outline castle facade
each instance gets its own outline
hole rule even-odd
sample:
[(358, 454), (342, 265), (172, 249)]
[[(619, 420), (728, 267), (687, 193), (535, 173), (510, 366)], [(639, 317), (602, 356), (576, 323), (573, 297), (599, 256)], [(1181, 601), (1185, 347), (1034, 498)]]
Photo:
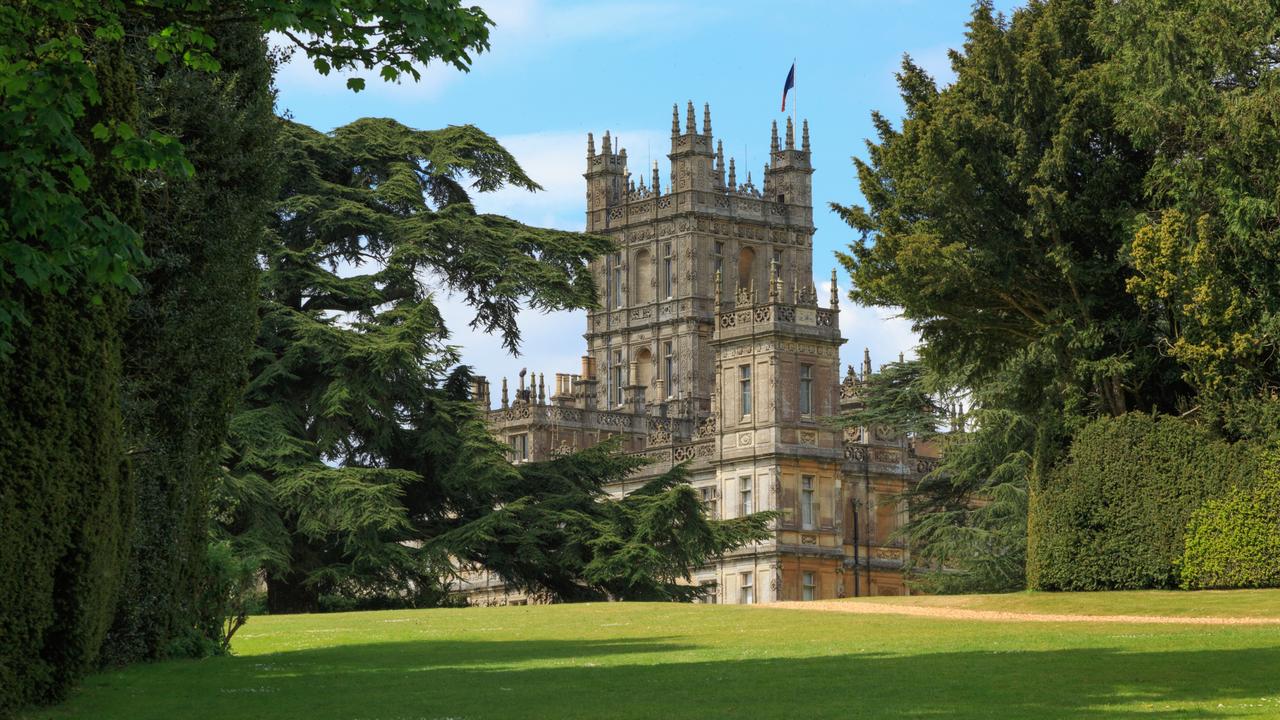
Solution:
[[(586, 165), (586, 231), (611, 237), (619, 248), (591, 267), (603, 295), (598, 310), (589, 311), (580, 373), (556, 373), (549, 388), (545, 375), (522, 376), (510, 387), (504, 378), (496, 407), (488, 379), (476, 377), (474, 396), (486, 408), (493, 433), (507, 443), (514, 463), (542, 460), (619, 435), (626, 451), (646, 455), (654, 462), (611, 492), (625, 493), (679, 463), (689, 462), (690, 478), (714, 518), (730, 518), (762, 510), (779, 510), (772, 538), (740, 549), (696, 574), (695, 581), (716, 583), (706, 602), (751, 603), (907, 593), (902, 571), (908, 550), (890, 537), (906, 517), (896, 496), (932, 468), (933, 459), (918, 454), (910, 441), (886, 429), (838, 429), (828, 419), (856, 405), (861, 384), (873, 370), (865, 350), (861, 372), (840, 369), (839, 303), (834, 274), (826, 306), (820, 305), (812, 276), (813, 206), (808, 122), (801, 125), (799, 143), (790, 118), (781, 137), (775, 120), (761, 187), (740, 175), (712, 134), (710, 107), (704, 106), (701, 129), (689, 102), (683, 127), (673, 106), (669, 185), (661, 185), (656, 162), (646, 178), (631, 175), (625, 148), (615, 149), (607, 131), (598, 149), (588, 134)], [(474, 604), (501, 604), (533, 601), (480, 571), (460, 588)]]

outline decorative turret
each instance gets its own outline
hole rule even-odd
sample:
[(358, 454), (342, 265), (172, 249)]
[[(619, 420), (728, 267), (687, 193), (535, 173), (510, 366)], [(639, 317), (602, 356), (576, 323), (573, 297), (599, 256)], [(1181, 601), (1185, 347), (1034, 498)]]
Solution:
[(715, 174), (718, 188), (725, 188), (725, 165), (722, 141), (717, 141), (717, 145), (715, 167)]
[(795, 126), (791, 119), (787, 117), (784, 143), (780, 145), (776, 120), (772, 123), (770, 161), (766, 169), (766, 199), (785, 205), (788, 219), (792, 222), (812, 226), (812, 196), (811, 175), (813, 171), (811, 164), (806, 122), (802, 136), (802, 148), (797, 150), (795, 144)]
[(673, 132), (669, 157), (671, 162), (672, 182), (667, 192), (681, 192), (691, 190), (711, 191), (720, 187), (715, 181), (714, 154), (710, 125), (710, 114), (709, 103), (704, 104), (704, 116), (702, 132), (697, 127), (695, 107), (692, 101), (687, 101), (685, 125), (682, 133), (679, 127), (678, 116), (673, 115)]
[(614, 145), (610, 132), (606, 130), (602, 138), (600, 153), (597, 154), (593, 134), (588, 133), (587, 160), (587, 169), (584, 175), (587, 182), (587, 231), (600, 231), (607, 227), (608, 220), (604, 212), (606, 208), (622, 203), (628, 190), (628, 181), (627, 158), (625, 148), (616, 154), (613, 149)]

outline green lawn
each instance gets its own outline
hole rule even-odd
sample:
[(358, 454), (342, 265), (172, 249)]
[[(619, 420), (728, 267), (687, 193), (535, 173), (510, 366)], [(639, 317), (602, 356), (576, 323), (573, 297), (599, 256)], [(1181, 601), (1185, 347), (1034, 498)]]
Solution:
[[(236, 638), (237, 657), (161, 663), (92, 676), (70, 702), (31, 718), (232, 718), (388, 720), (447, 718), (709, 718), (735, 715), (757, 718), (940, 718), (944, 717), (1093, 718), (1135, 715), (1158, 717), (1280, 717), (1280, 627), (1059, 623), (1006, 623), (722, 606), (643, 604), (588, 605), (382, 612), (253, 618)], [(1137, 593), (909, 599), (892, 602), (959, 603), (978, 609), (1104, 614), (1279, 615), (1280, 591), (1230, 593)]]

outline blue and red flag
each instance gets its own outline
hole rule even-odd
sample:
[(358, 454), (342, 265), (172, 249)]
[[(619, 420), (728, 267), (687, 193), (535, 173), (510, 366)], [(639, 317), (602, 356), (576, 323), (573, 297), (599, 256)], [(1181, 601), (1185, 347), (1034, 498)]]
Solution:
[(786, 112), (786, 102), (788, 92), (794, 88), (795, 84), (795, 63), (793, 62), (785, 81), (782, 93), (782, 106), (781, 111)]

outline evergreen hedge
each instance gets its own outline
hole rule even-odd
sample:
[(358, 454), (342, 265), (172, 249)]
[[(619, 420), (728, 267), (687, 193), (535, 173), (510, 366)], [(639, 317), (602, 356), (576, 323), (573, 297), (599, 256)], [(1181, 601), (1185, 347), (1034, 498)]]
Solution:
[(1066, 460), (1053, 469), (1032, 479), (1028, 534), (1028, 582), (1031, 588), (1046, 590), (1091, 590), (1169, 588), (1178, 586), (1178, 565), (1184, 549), (1183, 532), (1194, 511), (1209, 499), (1252, 482), (1260, 467), (1256, 453), (1245, 443), (1227, 444), (1197, 424), (1170, 417), (1131, 413), (1115, 418), (1103, 418), (1086, 425), (1075, 437)]
[[(125, 292), (104, 284), (92, 290), (75, 281), (62, 292), (10, 288), (5, 299), (24, 309), (29, 322), (14, 325), (13, 352), (0, 358), (0, 658), (0, 717), (22, 704), (58, 700), (81, 675), (94, 666), (111, 619), (126, 560), (133, 494), (122, 442), (120, 329), (125, 315)], [(132, 227), (140, 217), (136, 183), (119, 163), (108, 160), (113, 149), (90, 131), (97, 123), (137, 116), (136, 74), (117, 44), (93, 42), (89, 50), (101, 102), (88, 107), (73, 132), (95, 158), (87, 172), (92, 202)], [(78, 32), (72, 27), (38, 28), (41, 33)]]
[(122, 461), (118, 387), (120, 372), (117, 329), (124, 301), (110, 296), (102, 305), (93, 305), (85, 294), (74, 292), (67, 296), (29, 294), (21, 299), (31, 324), (15, 329), (15, 352), (0, 363), (0, 542), (0, 718), (22, 704), (58, 699), (77, 677), (92, 666), (109, 623), (125, 561), (125, 536), (131, 492)]
[(1253, 488), (1234, 488), (1221, 498), (1211, 499), (1193, 513), (1186, 530), (1184, 552), (1181, 559), (1181, 584), (1186, 589), (1268, 587), (1280, 586), (1280, 478), (1273, 469), (1264, 474), (1266, 481)]
[(114, 623), (102, 652), (109, 665), (176, 655), (199, 655), (218, 650), (218, 631), (208, 637), (207, 608), (200, 608), (205, 586), (210, 485), (217, 474), (228, 422), (248, 378), (247, 363), (257, 331), (257, 252), (261, 249), (267, 215), (278, 192), (278, 174), (270, 167), (278, 129), (266, 42), (252, 23), (231, 23), (213, 31), (221, 71), (214, 73), (155, 63), (152, 51), (139, 41), (135, 61), (144, 71), (145, 130), (155, 129), (181, 138), (196, 175), (144, 187), (142, 197), (146, 251), (152, 262), (139, 276), (143, 290), (132, 298), (124, 338), (124, 421), (128, 446), (133, 449), (137, 518), (131, 538), (131, 557)]

